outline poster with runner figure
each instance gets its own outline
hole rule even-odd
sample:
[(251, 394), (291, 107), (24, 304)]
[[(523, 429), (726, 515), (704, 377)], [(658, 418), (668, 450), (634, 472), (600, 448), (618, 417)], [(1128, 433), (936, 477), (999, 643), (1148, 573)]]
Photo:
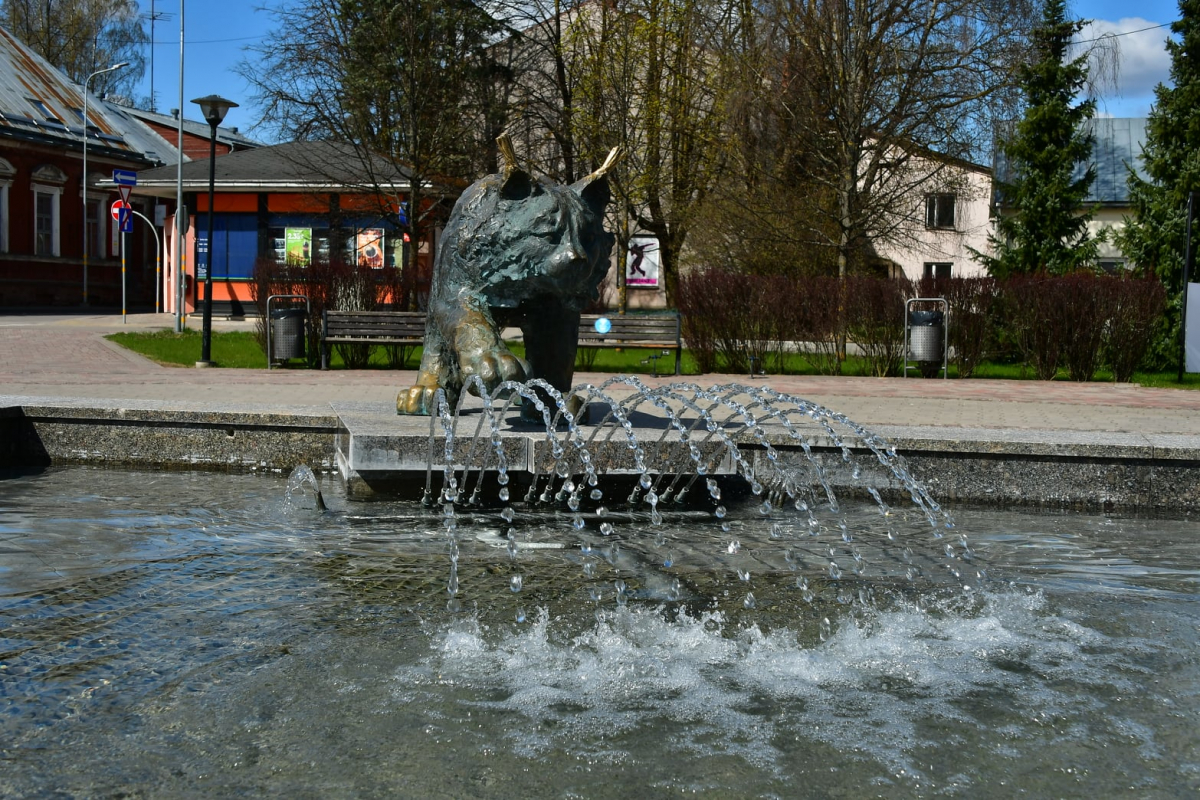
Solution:
[(632, 237), (630, 241), (626, 264), (626, 287), (657, 288), (659, 284), (659, 243), (655, 237)]

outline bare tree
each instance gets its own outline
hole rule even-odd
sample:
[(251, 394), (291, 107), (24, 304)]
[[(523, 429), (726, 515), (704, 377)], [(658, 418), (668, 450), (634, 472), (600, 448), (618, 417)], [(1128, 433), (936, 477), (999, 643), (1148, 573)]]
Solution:
[(500, 0), (488, 6), (511, 33), (496, 48), (495, 58), (510, 65), (507, 101), (508, 131), (532, 167), (561, 182), (572, 182), (589, 170), (580, 168), (576, 131), (576, 107), (583, 66), (583, 43), (578, 35), (579, 25), (587, 26), (595, 19), (599, 4), (589, 0)]
[(727, 108), (734, 62), (729, 58), (748, 19), (737, 0), (631, 0), (617, 8), (601, 3), (589, 20), (575, 29), (584, 60), (575, 110), (575, 129), (582, 156), (594, 162), (613, 142), (624, 148), (627, 160), (610, 182), (625, 219), (658, 239), (660, 271), (669, 305), (675, 302), (680, 257), (704, 201), (721, 175), (726, 162)]
[[(379, 213), (390, 219), (415, 242), (420, 242), (430, 220), (444, 214), (447, 198), (441, 188), (472, 177), (479, 170), (478, 131), (470, 126), (481, 116), (494, 128), (496, 111), (486, 106), (466, 109), (463, 98), (489, 98), (495, 65), (486, 51), (498, 25), (468, 0), (297, 0), (292, 5), (272, 11), (280, 27), (254, 49), (259, 60), (241, 64), (240, 73), (255, 87), (265, 123), (284, 138), (329, 140), (345, 144), (356, 153), (362, 177), (360, 187), (379, 200)], [(418, 247), (409, 247), (405, 283), (410, 286), (416, 280)], [(406, 207), (393, 188), (398, 172), (408, 176)]]
[(1011, 85), (1015, 68), (1027, 51), (1034, 0), (770, 0), (781, 74), (763, 74), (765, 84), (784, 86), (778, 109), (809, 148), (803, 170), (828, 199), (805, 227), (836, 250), (837, 275), (845, 276), (872, 244), (909, 242), (924, 223), (923, 208), (913, 200), (954, 180), (954, 159), (981, 159), (991, 148), (994, 109), (990, 101)]
[(0, 20), (9, 31), (77, 83), (83, 84), (91, 74), (119, 62), (129, 62), (129, 67), (97, 76), (90, 87), (94, 91), (130, 97), (144, 74), (143, 48), (148, 39), (139, 16), (138, 4), (132, 0), (4, 0), (0, 6)]

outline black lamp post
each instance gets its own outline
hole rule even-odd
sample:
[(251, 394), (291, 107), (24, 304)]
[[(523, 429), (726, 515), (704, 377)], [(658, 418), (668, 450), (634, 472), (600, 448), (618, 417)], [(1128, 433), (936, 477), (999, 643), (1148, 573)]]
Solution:
[(211, 367), (212, 267), (214, 217), (215, 157), (216, 131), (230, 108), (238, 107), (237, 103), (214, 94), (190, 101), (199, 105), (206, 120), (210, 126), (210, 161), (208, 199), (208, 215), (207, 248), (205, 266), (205, 298), (203, 316), (201, 361), (197, 362), (198, 367)]

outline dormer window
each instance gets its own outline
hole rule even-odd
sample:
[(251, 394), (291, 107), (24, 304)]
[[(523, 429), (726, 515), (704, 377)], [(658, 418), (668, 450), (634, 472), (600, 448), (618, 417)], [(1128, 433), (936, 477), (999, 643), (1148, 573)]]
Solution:
[(935, 193), (926, 196), (926, 227), (930, 229), (942, 229), (953, 230), (955, 226), (955, 217), (956, 195), (951, 193)]
[(27, 98), (28, 102), (32, 105), (36, 113), (45, 121), (61, 123), (61, 122), (42, 101), (34, 98)]

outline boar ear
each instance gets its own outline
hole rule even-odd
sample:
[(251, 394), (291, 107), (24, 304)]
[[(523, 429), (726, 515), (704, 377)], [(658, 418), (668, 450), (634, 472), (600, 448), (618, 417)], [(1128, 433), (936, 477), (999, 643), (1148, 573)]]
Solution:
[(602, 165), (596, 170), (575, 183), (572, 186), (593, 209), (602, 212), (611, 200), (611, 196), (608, 183), (607, 174), (620, 159), (624, 152), (618, 147), (614, 147), (609, 153)]
[(520, 199), (529, 195), (532, 189), (532, 180), (530, 175), (519, 166), (509, 133), (502, 133), (497, 139), (497, 144), (502, 158), (501, 173), (502, 177), (501, 196), (510, 199)]

